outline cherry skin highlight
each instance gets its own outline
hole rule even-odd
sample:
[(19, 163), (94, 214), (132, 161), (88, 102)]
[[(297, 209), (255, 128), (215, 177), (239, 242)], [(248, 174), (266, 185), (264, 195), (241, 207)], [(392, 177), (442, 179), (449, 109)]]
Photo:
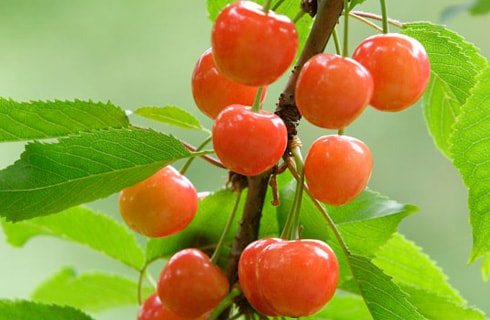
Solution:
[(319, 127), (330, 129), (341, 129), (346, 127), (359, 117), (368, 105), (371, 99), (374, 85), (370, 73), (359, 63), (352, 59), (330, 54), (322, 53), (314, 56), (304, 64), (301, 70), (296, 84), (295, 95), (297, 106), (302, 116), (311, 123)]
[(273, 167), (281, 158), (287, 146), (287, 130), (283, 121), (276, 115), (266, 111), (254, 112), (248, 107), (241, 105), (233, 105), (224, 109), (218, 116), (215, 121), (212, 131), (212, 136), (214, 148), (216, 154), (225, 167), (234, 172), (247, 176), (252, 176), (260, 174)]
[(227, 77), (236, 82), (252, 86), (264, 86), (273, 83), (287, 70), (294, 60), (298, 45), (298, 35), (294, 24), (288, 17), (269, 11), (265, 13), (260, 5), (251, 1), (238, 1), (228, 5), (219, 13), (213, 26), (211, 40), (214, 59), (219, 70)]
[(395, 112), (404, 110), (416, 103), (418, 99), (422, 96), (428, 84), (430, 77), (430, 64), (428, 56), (422, 44), (415, 39), (405, 35), (391, 33), (371, 36), (360, 43), (353, 53), (352, 57), (364, 66), (372, 76), (374, 81), (374, 90), (370, 105), (379, 110)]
[[(192, 93), (194, 100), (200, 111), (213, 119), (226, 107), (232, 104), (237, 104), (252, 105), (255, 99), (257, 93), (258, 87), (248, 86), (232, 81), (223, 75), (217, 68), (212, 55), (212, 50), (208, 48), (201, 56), (195, 66), (192, 76)], [(262, 92), (261, 100), (265, 99), (266, 87)]]
[(119, 207), (120, 213), (123, 219), (130, 228), (139, 233), (148, 237), (163, 237), (171, 235), (183, 230), (192, 220), (196, 213), (198, 205), (198, 199), (196, 190), (190, 181), (171, 166), (166, 166), (150, 177), (132, 186), (122, 190), (119, 197)]
[(196, 318), (200, 317), (212, 311), (229, 292), (229, 284), (227, 278), (219, 268), (212, 264), (208, 256), (198, 249), (189, 248), (180, 251), (173, 256), (168, 262), (162, 271), (157, 284), (157, 289), (158, 295), (162, 303), (168, 310), (181, 317)]
[(309, 149), (304, 162), (304, 170), (305, 178), (311, 193), (318, 200), (331, 205), (344, 205), (351, 201), (365, 189), (371, 175), (372, 169), (372, 155), (367, 145), (357, 139), (343, 135), (330, 135), (320, 137), (314, 141)]

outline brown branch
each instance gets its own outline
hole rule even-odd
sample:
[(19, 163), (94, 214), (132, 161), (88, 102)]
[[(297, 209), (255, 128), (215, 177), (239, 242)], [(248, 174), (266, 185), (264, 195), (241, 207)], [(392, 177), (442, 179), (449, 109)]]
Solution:
[[(294, 97), (294, 91), (299, 72), (306, 61), (316, 54), (323, 51), (343, 9), (343, 0), (318, 0), (315, 20), (303, 50), (300, 55), (287, 84), (280, 97), (277, 105), (276, 112), (284, 121), (288, 129), (288, 137), (291, 142), (296, 134), (296, 128), (301, 117), (300, 113), (297, 109)], [(235, 237), (233, 242), (227, 269), (227, 274), (230, 284), (234, 285), (238, 279), (237, 272), (239, 257), (247, 245), (257, 239), (259, 230), (261, 216), (271, 174), (271, 170), (258, 176), (248, 177), (248, 191), (244, 209), (239, 229)], [(225, 311), (218, 319), (227, 319), (227, 315)]]

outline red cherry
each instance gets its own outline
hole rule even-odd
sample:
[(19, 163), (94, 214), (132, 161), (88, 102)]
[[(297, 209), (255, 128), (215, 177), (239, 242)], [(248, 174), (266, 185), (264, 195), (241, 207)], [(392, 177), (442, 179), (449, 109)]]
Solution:
[(219, 13), (213, 26), (211, 39), (214, 58), (217, 66), (225, 76), (237, 82), (253, 86), (262, 86), (270, 84), (277, 80), (291, 65), (295, 57), (298, 45), (298, 36), (295, 26), (288, 17), (269, 11), (265, 13), (259, 4), (249, 1), (238, 1), (228, 5)]
[(320, 137), (313, 143), (308, 151), (304, 164), (304, 174), (309, 188), (313, 196), (319, 200), (328, 204), (335, 205), (342, 205), (348, 203), (364, 190), (370, 177), (372, 169), (372, 155), (368, 147), (360, 140), (350, 137), (342, 135), (331, 135)]
[(238, 269), (238, 274), (240, 281), (241, 288), (248, 301), (254, 308), (254, 309), (263, 314), (270, 316), (277, 316), (281, 315), (274, 310), (272, 306), (268, 304), (262, 294), (256, 272), (256, 266), (258, 262), (258, 258), (265, 248), (272, 243), (284, 241), (280, 239), (270, 238), (264, 238), (251, 243), (242, 253), (240, 257)]
[(416, 103), (418, 99), (422, 96), (428, 84), (430, 77), (430, 63), (426, 52), (422, 44), (415, 39), (405, 35), (399, 34), (380, 34), (369, 37), (360, 43), (353, 53), (353, 58), (362, 64), (372, 75), (374, 82), (374, 89), (373, 96), (370, 103), (373, 107), (382, 111), (400, 111), (405, 109)]
[(178, 316), (192, 318), (197, 318), (212, 311), (229, 292), (229, 284), (227, 278), (219, 268), (212, 264), (208, 256), (200, 250), (190, 248), (178, 252), (170, 259), (162, 271), (157, 286), (158, 295), (163, 305)]
[(148, 237), (162, 237), (174, 234), (184, 229), (193, 219), (197, 210), (198, 202), (197, 192), (190, 181), (171, 166), (167, 166), (160, 170), (152, 176), (130, 187), (123, 189), (119, 198), (119, 205), (120, 213), (123, 219), (130, 228), (139, 233)]
[(275, 239), (269, 242), (262, 240), (258, 245), (253, 243), (246, 248), (241, 256), (246, 260), (239, 262), (240, 287), (248, 289), (243, 291), (248, 300), (257, 311), (269, 316), (306, 317), (314, 314), (321, 310), (330, 300), (334, 294), (338, 283), (339, 268), (337, 259), (331, 248), (325, 243), (315, 240), (298, 240), (290, 241)]
[(281, 158), (287, 146), (287, 130), (285, 124), (277, 115), (264, 111), (257, 113), (252, 111), (251, 108), (241, 105), (233, 105), (224, 109), (215, 120), (212, 132), (214, 148), (216, 154), (226, 168), (237, 173), (248, 176), (252, 176), (260, 174), (273, 167)]
[(141, 306), (139, 311), (137, 320), (198, 320), (205, 320), (205, 317), (197, 318), (188, 318), (180, 317), (174, 314), (168, 310), (162, 305), (160, 300), (156, 292), (150, 295), (144, 302)]
[(329, 129), (342, 129), (354, 121), (366, 108), (372, 96), (373, 88), (373, 80), (368, 71), (360, 64), (354, 60), (336, 55), (322, 53), (314, 56), (306, 62), (300, 72), (296, 85), (295, 96), (298, 109), (304, 118), (316, 126)]
[[(195, 103), (202, 112), (213, 119), (226, 107), (232, 104), (237, 104), (252, 105), (256, 95), (258, 87), (247, 86), (230, 80), (222, 74), (217, 68), (214, 62), (211, 49), (208, 49), (202, 54), (195, 67), (192, 76), (192, 92)], [(262, 100), (264, 99), (266, 90), (262, 91)]]

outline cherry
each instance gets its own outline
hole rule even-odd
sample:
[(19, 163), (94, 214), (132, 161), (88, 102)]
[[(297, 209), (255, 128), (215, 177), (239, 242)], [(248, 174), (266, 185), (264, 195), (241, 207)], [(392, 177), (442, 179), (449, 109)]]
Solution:
[(238, 272), (241, 288), (248, 301), (254, 308), (254, 309), (263, 314), (270, 316), (280, 316), (269, 303), (264, 298), (260, 290), (260, 284), (256, 272), (256, 266), (258, 262), (257, 258), (266, 247), (272, 243), (281, 242), (281, 239), (269, 238), (264, 238), (251, 243), (247, 247), (242, 253), (239, 261)]
[(172, 312), (181, 317), (196, 318), (200, 317), (212, 311), (229, 292), (229, 284), (226, 277), (218, 267), (212, 264), (208, 256), (200, 250), (192, 248), (188, 248), (180, 251), (173, 255), (164, 268), (161, 273), (157, 285), (157, 291), (162, 304)]
[(197, 192), (190, 181), (171, 166), (166, 166), (150, 177), (130, 187), (123, 189), (119, 198), (119, 207), (120, 213), (123, 219), (130, 228), (139, 233), (148, 237), (162, 237), (174, 234), (184, 229), (193, 219), (197, 210), (198, 202)]
[(243, 84), (254, 86), (262, 86), (270, 84), (278, 79), (293, 62), (298, 46), (298, 35), (294, 24), (288, 17), (269, 11), (265, 13), (260, 5), (251, 1), (238, 1), (228, 5), (218, 14), (212, 30), (211, 40), (214, 58), (218, 68), (226, 77)]
[(329, 135), (320, 137), (314, 141), (309, 149), (304, 162), (304, 174), (309, 188), (313, 196), (322, 202), (333, 205), (342, 205), (348, 203), (364, 190), (370, 177), (372, 169), (372, 155), (368, 147), (361, 141), (357, 139), (343, 135)]
[(315, 240), (297, 240), (289, 241), (278, 239), (263, 239), (250, 245), (245, 249), (239, 262), (239, 280), (244, 294), (253, 307), (258, 311), (268, 316), (307, 317), (314, 314), (321, 310), (330, 300), (334, 294), (338, 283), (339, 268), (337, 259), (331, 248), (325, 243)]
[(373, 88), (373, 80), (368, 71), (360, 64), (354, 60), (336, 55), (321, 53), (310, 58), (301, 69), (296, 85), (295, 96), (298, 109), (304, 118), (316, 126), (329, 129), (342, 129), (354, 121), (363, 111), (367, 106), (372, 96)]
[(422, 95), (427, 87), (430, 76), (430, 63), (426, 52), (422, 44), (415, 39), (405, 35), (392, 33), (394, 34), (382, 34), (371, 36), (360, 43), (353, 53), (353, 58), (362, 64), (372, 75), (374, 82), (374, 89), (373, 96), (370, 103), (373, 107), (382, 111), (401, 111), (413, 105)]
[(212, 131), (214, 149), (216, 154), (226, 168), (237, 173), (247, 176), (252, 176), (260, 174), (273, 167), (281, 158), (287, 146), (287, 130), (283, 121), (276, 115), (266, 111), (254, 112), (248, 107), (241, 105), (231, 105), (223, 110), (216, 119)]
[[(202, 54), (195, 67), (192, 76), (192, 93), (195, 103), (202, 112), (213, 119), (226, 107), (232, 104), (237, 104), (252, 105), (254, 101), (258, 88), (237, 83), (228, 79), (218, 70), (212, 56), (212, 50), (208, 49)], [(262, 91), (262, 100), (264, 99), (266, 90)]]
[(181, 317), (174, 314), (167, 309), (162, 305), (160, 300), (156, 292), (154, 292), (147, 298), (141, 306), (138, 315), (137, 320), (194, 320), (192, 319), (201, 320), (205, 320), (205, 317), (197, 318), (191, 318)]

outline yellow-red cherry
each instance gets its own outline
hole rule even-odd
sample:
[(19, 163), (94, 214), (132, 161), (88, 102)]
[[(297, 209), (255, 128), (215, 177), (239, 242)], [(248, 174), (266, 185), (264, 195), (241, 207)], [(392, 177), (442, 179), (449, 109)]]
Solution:
[(295, 95), (297, 106), (302, 116), (311, 123), (322, 128), (333, 129), (343, 129), (359, 117), (368, 105), (372, 96), (374, 84), (370, 73), (359, 63), (352, 59), (332, 54), (322, 53), (314, 56), (307, 61), (300, 71), (295, 90)]
[(198, 203), (198, 198), (196, 190), (193, 185), (186, 177), (170, 166), (166, 166), (148, 178), (132, 186), (122, 190), (119, 197), (119, 210), (123, 219), (130, 228), (139, 233), (148, 237), (165, 237), (176, 233), (184, 229), (193, 219), (197, 211)]
[(207, 317), (192, 318), (182, 317), (178, 316), (171, 312), (162, 305), (160, 300), (156, 292), (147, 297), (147, 298), (140, 307), (138, 315), (137, 320), (205, 320)]
[(278, 79), (289, 67), (292, 63), (296, 54), (298, 45), (298, 35), (294, 23), (286, 16), (277, 14), (270, 10), (266, 14), (260, 5), (251, 1), (237, 1), (226, 6), (217, 16), (212, 31), (211, 39), (213, 54), (217, 66), (224, 75), (232, 80), (246, 85), (257, 86), (269, 85)]
[(158, 295), (163, 305), (169, 310), (178, 316), (190, 318), (198, 318), (212, 311), (229, 292), (229, 284), (227, 278), (218, 266), (213, 264), (205, 253), (197, 249), (189, 248), (180, 251), (174, 254), (165, 266), (160, 275), (157, 285), (157, 289)]
[[(201, 56), (195, 66), (192, 76), (192, 94), (195, 102), (200, 111), (213, 119), (226, 107), (232, 104), (237, 104), (252, 105), (259, 87), (248, 86), (232, 81), (223, 75), (217, 68), (212, 55), (212, 50), (208, 48)], [(261, 99), (263, 100), (266, 92), (266, 88), (263, 89)]]
[(421, 43), (414, 38), (401, 34), (389, 33), (376, 35), (369, 37), (360, 43), (353, 53), (352, 57), (360, 63), (369, 71), (373, 78), (374, 82), (374, 90), (370, 105), (379, 110), (396, 112), (401, 111), (415, 104), (423, 94), (428, 84), (430, 77), (430, 64), (427, 52)]
[(343, 135), (328, 135), (319, 137), (310, 147), (305, 158), (304, 165), (304, 175), (311, 193), (318, 200), (331, 205), (344, 205), (351, 201), (365, 189), (371, 175), (373, 163), (371, 151), (365, 143), (355, 138)]
[(225, 167), (234, 172), (247, 176), (254, 176), (260, 174), (273, 167), (282, 157), (287, 145), (287, 130), (283, 120), (274, 114), (263, 110), (256, 112), (252, 111), (250, 107), (239, 105), (231, 105), (222, 111), (215, 120), (212, 131), (212, 138), (215, 152), (218, 157)]
[(248, 288), (242, 292), (256, 310), (268, 316), (304, 317), (312, 315), (321, 310), (331, 299), (335, 293), (338, 281), (339, 271), (338, 261), (334, 252), (326, 243), (316, 240), (294, 240), (290, 241), (277, 239), (271, 240), (259, 240), (259, 244), (252, 243), (245, 249), (239, 262), (239, 280), (242, 288)]
[(241, 288), (248, 301), (254, 308), (254, 309), (262, 314), (270, 316), (279, 316), (272, 306), (268, 304), (260, 289), (260, 285), (257, 275), (257, 268), (258, 258), (265, 248), (272, 243), (284, 241), (282, 239), (270, 238), (265, 238), (253, 242), (247, 246), (245, 250), (241, 254), (238, 267), (238, 275)]

